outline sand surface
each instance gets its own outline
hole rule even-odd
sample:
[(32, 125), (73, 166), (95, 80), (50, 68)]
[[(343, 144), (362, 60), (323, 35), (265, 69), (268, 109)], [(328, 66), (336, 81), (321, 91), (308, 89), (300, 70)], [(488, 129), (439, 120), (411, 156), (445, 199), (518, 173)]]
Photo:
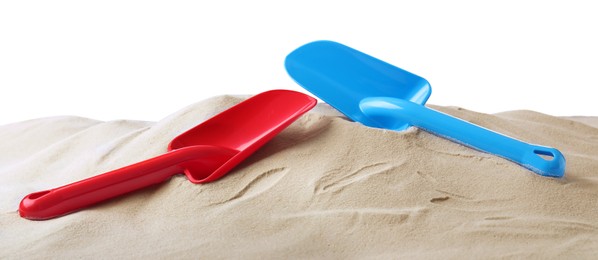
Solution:
[(30, 193), (64, 185), (164, 153), (168, 143), (175, 136), (240, 101), (239, 97), (223, 96), (203, 101), (185, 108), (158, 122), (124, 121), (103, 122), (79, 117), (58, 117), (39, 119), (0, 126), (0, 259), (127, 258), (197, 259), (232, 258), (341, 258), (558, 258), (595, 259), (598, 254), (598, 121), (595, 117), (560, 118), (531, 111), (515, 111), (489, 115), (453, 107), (431, 107), (525, 141), (559, 148), (565, 154), (568, 165), (564, 180), (541, 177), (509, 161), (464, 147), (414, 128), (399, 132), (368, 128), (348, 120), (326, 105), (321, 104), (305, 115), (221, 180), (208, 184), (192, 184), (181, 174), (162, 184), (141, 190), (73, 214), (47, 221), (32, 221), (20, 218), (16, 210), (22, 197)]

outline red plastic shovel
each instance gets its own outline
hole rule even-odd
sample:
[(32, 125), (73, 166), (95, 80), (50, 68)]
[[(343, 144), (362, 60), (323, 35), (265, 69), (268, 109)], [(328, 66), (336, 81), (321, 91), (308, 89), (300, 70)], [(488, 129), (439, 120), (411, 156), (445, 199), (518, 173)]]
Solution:
[(284, 129), (300, 116), (315, 106), (317, 100), (302, 93), (285, 90), (273, 90), (256, 95), (221, 113), (180, 135), (173, 139), (168, 146), (168, 152), (160, 156), (61, 187), (28, 195), (20, 203), (19, 212), (22, 217), (34, 220), (42, 220), (61, 216), (126, 193), (164, 181), (175, 174), (184, 173), (192, 183), (203, 183), (217, 180)]

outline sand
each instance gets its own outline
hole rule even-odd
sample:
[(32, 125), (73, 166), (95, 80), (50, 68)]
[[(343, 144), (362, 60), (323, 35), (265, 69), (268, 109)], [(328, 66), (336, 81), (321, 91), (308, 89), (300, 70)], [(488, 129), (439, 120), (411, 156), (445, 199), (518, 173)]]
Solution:
[(400, 132), (369, 128), (348, 120), (325, 104), (318, 105), (219, 181), (207, 184), (192, 184), (181, 174), (161, 184), (123, 196), (82, 211), (47, 221), (31, 221), (18, 217), (17, 208), (22, 197), (32, 192), (53, 188), (152, 157), (165, 152), (168, 142), (177, 135), (240, 101), (239, 97), (223, 96), (203, 101), (185, 108), (158, 122), (148, 122), (124, 120), (105, 122), (77, 117), (58, 117), (38, 119), (0, 126), (0, 259), (82, 258), (160, 258), (164, 259), (263, 258), (550, 258), (595, 258), (598, 252), (598, 117), (561, 118), (530, 111), (514, 111), (496, 114), (484, 114), (460, 108), (431, 106), (436, 109), (525, 141), (559, 148), (567, 158), (566, 178), (560, 179), (541, 177), (509, 161), (464, 147), (415, 128)]

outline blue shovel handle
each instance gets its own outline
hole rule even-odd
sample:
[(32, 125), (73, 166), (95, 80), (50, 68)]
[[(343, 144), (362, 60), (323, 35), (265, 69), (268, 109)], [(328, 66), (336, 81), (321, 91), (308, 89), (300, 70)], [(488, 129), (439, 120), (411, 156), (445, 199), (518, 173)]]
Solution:
[(566, 161), (562, 153), (554, 148), (525, 143), (521, 141), (434, 110), (405, 100), (387, 97), (370, 97), (363, 99), (360, 103), (360, 108), (363, 113), (379, 124), (381, 128), (394, 130), (399, 129), (407, 123), (442, 137), (478, 150), (499, 156), (514, 162), (542, 176), (555, 177), (564, 177)]

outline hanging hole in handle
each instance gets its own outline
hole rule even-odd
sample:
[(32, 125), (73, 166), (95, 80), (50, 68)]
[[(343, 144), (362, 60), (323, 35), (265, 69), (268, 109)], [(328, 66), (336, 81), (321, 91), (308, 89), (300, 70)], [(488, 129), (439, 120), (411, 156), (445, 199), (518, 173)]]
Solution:
[(28, 199), (33, 200), (37, 199), (49, 193), (51, 191), (49, 190), (45, 190), (47, 191), (42, 191), (30, 194), (31, 195), (27, 196)]
[(544, 159), (544, 160), (551, 161), (555, 158), (555, 154), (549, 151), (539, 150), (534, 150), (534, 153)]

